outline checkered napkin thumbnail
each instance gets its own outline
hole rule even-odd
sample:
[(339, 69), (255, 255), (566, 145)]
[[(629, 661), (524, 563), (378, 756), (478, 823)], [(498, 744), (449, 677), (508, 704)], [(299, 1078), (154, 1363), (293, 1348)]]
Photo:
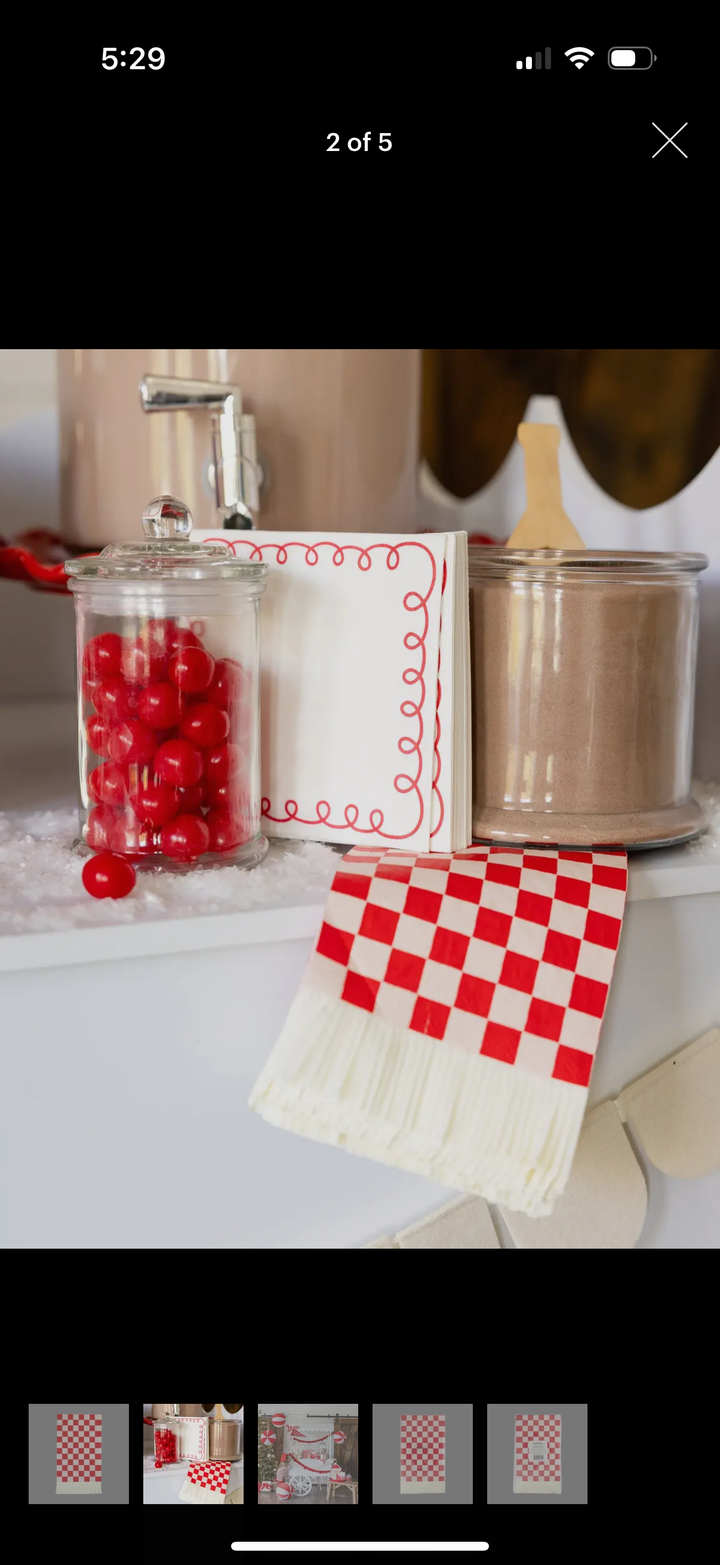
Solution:
[(561, 1493), (561, 1416), (549, 1414), (517, 1414), (515, 1421), (515, 1439), (514, 1492), (544, 1494)]
[(401, 1414), (401, 1494), (445, 1493), (445, 1418), (441, 1415), (415, 1415)]
[(58, 1414), (57, 1423), (56, 1494), (98, 1494), (102, 1492), (101, 1479), (102, 1414)]
[(230, 1477), (231, 1461), (217, 1461), (204, 1463), (191, 1463), (184, 1483), (179, 1493), (179, 1499), (191, 1503), (220, 1505), (224, 1503)]
[(548, 1214), (567, 1181), (584, 1113), (590, 1076), (619, 942), (627, 885), (625, 852), (489, 847), (443, 856), (354, 848), (344, 857), (332, 884), (319, 937), (283, 1030), (252, 1092), (250, 1103), (269, 1122), (421, 1174), (532, 1215)]

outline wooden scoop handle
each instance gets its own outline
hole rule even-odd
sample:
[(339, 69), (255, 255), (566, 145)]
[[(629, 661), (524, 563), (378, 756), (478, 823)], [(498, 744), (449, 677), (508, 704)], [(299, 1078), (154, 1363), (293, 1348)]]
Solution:
[(563, 509), (558, 457), (560, 432), (557, 426), (534, 423), (521, 423), (518, 428), (518, 439), (524, 451), (527, 499), (526, 510), (507, 542), (507, 547), (581, 549), (585, 547), (584, 542)]

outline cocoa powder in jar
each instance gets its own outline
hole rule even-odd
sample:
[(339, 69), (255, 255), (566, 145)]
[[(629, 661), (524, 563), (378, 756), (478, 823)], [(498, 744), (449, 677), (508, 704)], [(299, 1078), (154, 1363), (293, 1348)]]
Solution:
[(470, 602), (473, 673), (473, 834), (482, 837), (534, 841), (642, 843), (689, 835), (703, 824), (698, 806), (689, 798), (697, 621), (697, 575), (707, 562), (702, 555), (587, 555), (588, 565), (577, 564), (580, 556), (536, 550), (505, 566), (502, 550), (471, 549)]

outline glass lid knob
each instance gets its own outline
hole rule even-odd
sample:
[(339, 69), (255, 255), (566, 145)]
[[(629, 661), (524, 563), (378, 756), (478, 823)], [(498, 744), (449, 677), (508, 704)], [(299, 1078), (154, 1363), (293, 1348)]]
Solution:
[(192, 514), (188, 506), (181, 500), (169, 495), (163, 495), (152, 500), (144, 510), (142, 520), (145, 536), (149, 539), (188, 539), (194, 524)]

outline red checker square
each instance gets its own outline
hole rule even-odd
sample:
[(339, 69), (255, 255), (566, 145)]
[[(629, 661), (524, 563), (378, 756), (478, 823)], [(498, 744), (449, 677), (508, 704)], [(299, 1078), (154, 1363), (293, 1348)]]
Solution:
[(563, 1007), (543, 999), (534, 997), (531, 1001), (528, 1017), (525, 1027), (526, 1032), (555, 1042), (559, 1040), (565, 1013)]
[(533, 854), (525, 853), (523, 860), (523, 868), (545, 872), (552, 875), (557, 874), (557, 858), (554, 853), (540, 854)]
[(603, 1017), (609, 985), (590, 978), (576, 974), (568, 1004), (570, 1009), (578, 1010), (599, 1018)]
[(378, 865), (375, 878), (380, 879), (389, 879), (399, 882), (408, 883), (410, 879), (412, 866), (408, 865), (402, 865), (385, 862), (380, 862)]
[(399, 917), (399, 913), (376, 904), (367, 904), (359, 929), (361, 935), (388, 945), (392, 944)]
[(487, 1017), (495, 990), (495, 985), (488, 981), (465, 973), (461, 979), (455, 1002), (455, 1008), (464, 1011), (473, 1013), (481, 1017)]
[(589, 902), (590, 888), (590, 881), (575, 879), (558, 874), (556, 882), (556, 896), (559, 900), (580, 906), (587, 907)]
[(482, 891), (483, 880), (479, 875), (472, 876), (452, 871), (448, 876), (447, 887), (447, 894), (456, 898), (473, 903), (479, 903)]
[(417, 992), (425, 964), (424, 958), (393, 948), (385, 975), (385, 982), (413, 992)]
[(504, 959), (499, 979), (499, 984), (531, 994), (537, 973), (539, 961), (516, 952), (508, 951)]
[[(441, 894), (420, 887), (409, 886), (404, 911), (408, 915), (431, 922), (436, 923), (439, 915), (442, 898)], [(361, 932), (365, 932), (361, 925)]]
[(620, 890), (625, 890), (627, 886), (627, 869), (601, 865), (593, 865), (593, 883)]
[(511, 1064), (514, 1063), (521, 1036), (521, 1032), (498, 1023), (488, 1022), (480, 1053)]
[(588, 941), (612, 949), (617, 949), (622, 922), (618, 919), (589, 909), (584, 937)]
[(323, 922), (317, 944), (317, 952), (343, 965), (347, 965), (354, 937), (351, 932), (343, 931), (330, 924)]
[(429, 956), (436, 961), (461, 970), (463, 967), (469, 944), (469, 937), (439, 926), (436, 930)]
[(379, 986), (379, 982), (356, 973), (348, 971), (341, 994), (341, 999), (372, 1012), (375, 1006), (375, 1002)]
[(371, 883), (371, 878), (353, 873), (344, 872), (340, 869), (335, 875), (332, 884), (333, 890), (364, 900), (366, 900)]
[(416, 868), (436, 869), (446, 871), (450, 870), (451, 864), (451, 859), (437, 855), (419, 855), (416, 860), (415, 865)]
[(516, 910), (516, 916), (535, 923), (547, 926), (552, 908), (552, 898), (521, 889), (518, 895)]
[(565, 934), (555, 930), (548, 930), (543, 956), (544, 961), (564, 969), (574, 972), (577, 965), (581, 942), (579, 938)]
[(494, 909), (479, 906), (474, 932), (475, 937), (496, 945), (506, 947), (513, 919), (508, 915)]
[(553, 1074), (553, 1078), (567, 1081), (576, 1084), (587, 1086), (590, 1078), (593, 1061), (593, 1056), (585, 1052), (561, 1045), (558, 1049)]
[(443, 1039), (450, 1011), (450, 1007), (424, 997), (418, 996), (409, 1025), (411, 1029), (438, 1039)]
[(581, 862), (592, 862), (592, 856), (591, 852), (585, 851), (560, 850), (557, 857), (562, 860)]
[(498, 882), (515, 887), (519, 887), (520, 883), (521, 864), (513, 865), (500, 864), (490, 858), (487, 865), (486, 880)]

